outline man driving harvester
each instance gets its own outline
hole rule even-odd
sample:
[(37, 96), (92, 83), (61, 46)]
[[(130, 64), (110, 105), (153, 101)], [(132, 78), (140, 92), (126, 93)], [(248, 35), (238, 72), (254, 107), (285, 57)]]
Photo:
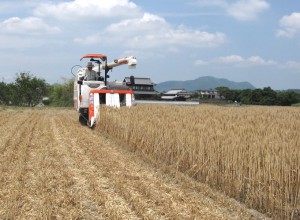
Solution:
[(96, 81), (98, 78), (98, 74), (92, 69), (94, 66), (92, 62), (88, 62), (86, 67), (87, 67), (84, 78), (84, 80), (89, 81)]

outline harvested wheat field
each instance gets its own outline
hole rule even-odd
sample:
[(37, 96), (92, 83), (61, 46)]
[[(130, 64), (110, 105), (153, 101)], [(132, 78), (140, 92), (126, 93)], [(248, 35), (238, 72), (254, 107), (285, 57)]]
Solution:
[(96, 129), (92, 130), (79, 124), (77, 114), (74, 110), (66, 109), (7, 109), (0, 110), (0, 170), (1, 174), (0, 187), (0, 219), (266, 219), (263, 215), (253, 210), (247, 209), (241, 204), (175, 170), (170, 169), (166, 172), (147, 160), (141, 152), (131, 150), (100, 131), (100, 123)]

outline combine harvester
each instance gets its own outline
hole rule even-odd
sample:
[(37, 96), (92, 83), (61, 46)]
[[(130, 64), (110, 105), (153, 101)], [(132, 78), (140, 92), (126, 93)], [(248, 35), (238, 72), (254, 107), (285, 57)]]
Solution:
[[(100, 115), (100, 104), (104, 104), (111, 107), (120, 108), (120, 106), (125, 106), (130, 107), (136, 104), (135, 102), (133, 90), (124, 84), (119, 82), (108, 82), (107, 80), (109, 77), (108, 72), (113, 68), (121, 65), (128, 64), (128, 68), (135, 68), (137, 64), (136, 58), (132, 56), (116, 60), (112, 62), (107, 63), (107, 56), (102, 54), (85, 54), (80, 60), (87, 58), (91, 60), (89, 61), (98, 64), (93, 69), (97, 74), (97, 80), (89, 81), (86, 80), (86, 74), (87, 68), (80, 67), (77, 71), (76, 76), (73, 72), (73, 68), (80, 65), (73, 66), (71, 73), (75, 75), (74, 86), (74, 107), (79, 114), (79, 122), (84, 125), (87, 125), (91, 128), (95, 126), (96, 122)], [(134, 78), (132, 75), (130, 78), (132, 86), (134, 83)], [(104, 72), (104, 76), (101, 76), (101, 70), (105, 71)]]

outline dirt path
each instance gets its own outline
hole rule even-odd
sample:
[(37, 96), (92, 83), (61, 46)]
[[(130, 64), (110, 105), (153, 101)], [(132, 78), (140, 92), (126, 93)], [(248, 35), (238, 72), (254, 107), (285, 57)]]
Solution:
[(153, 167), (137, 155), (122, 148), (115, 142), (94, 130), (81, 126), (78, 122), (78, 116), (75, 111), (62, 109), (30, 110), (0, 110), (0, 173), (0, 219), (261, 219), (257, 213), (249, 211), (234, 201), (214, 192), (207, 187), (202, 186), (187, 179), (166, 174), (159, 169)]

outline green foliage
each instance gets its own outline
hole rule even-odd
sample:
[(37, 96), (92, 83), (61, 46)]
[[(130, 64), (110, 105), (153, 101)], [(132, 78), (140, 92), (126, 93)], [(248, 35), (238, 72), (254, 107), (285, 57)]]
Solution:
[(279, 91), (277, 92), (273, 90), (269, 87), (266, 87), (262, 89), (258, 89), (250, 90), (252, 89), (240, 90), (230, 90), (229, 88), (225, 87), (219, 87), (215, 89), (217, 89), (221, 96), (224, 96), (226, 100), (236, 101), (240, 102), (244, 104), (263, 105), (274, 105), (289, 106), (295, 103), (296, 103), (300, 102), (300, 94), (290, 90), (284, 91)]
[(28, 72), (25, 72), (17, 74), (17, 77), (15, 81), (15, 87), (13, 91), (15, 93), (14, 96), (14, 101), (16, 105), (27, 106), (34, 106), (40, 103), (43, 96), (47, 94), (47, 84), (44, 79), (39, 79)]
[(297, 104), (292, 104), (292, 106), (296, 107), (300, 107), (300, 103), (295, 103)]
[(73, 79), (68, 79), (70, 80), (64, 80), (66, 81), (62, 84), (54, 84), (51, 89), (49, 96), (50, 100), (50, 104), (51, 106), (62, 107), (69, 107), (73, 106), (73, 88), (74, 84), (73, 83)]
[(0, 83), (0, 105), (4, 105), (25, 106), (30, 107), (35, 106), (41, 102), (46, 105), (65, 107), (72, 106), (73, 96), (73, 79), (65, 80), (63, 84), (58, 84), (50, 85), (45, 82), (45, 80), (36, 77), (32, 75), (28, 72), (21, 72), (16, 75), (15, 82), (7, 84), (3, 82)]
[(300, 94), (297, 93), (293, 91), (286, 91), (284, 92), (278, 92), (278, 104), (281, 105), (285, 106), (289, 106), (296, 103), (300, 102)]
[(222, 86), (224, 87), (219, 87), (215, 88), (218, 92), (221, 98), (222, 99), (226, 97), (228, 97), (230, 91), (231, 90), (227, 87)]
[(0, 85), (0, 104), (8, 104), (9, 102), (9, 93), (8, 86), (3, 82), (1, 82)]
[(1, 82), (0, 87), (1, 92), (0, 94), (1, 98), (0, 100), (2, 104), (8, 104), (20, 106), (34, 106), (40, 103), (43, 96), (45, 96), (48, 92), (48, 84), (43, 79), (39, 79), (28, 72), (21, 72), (16, 75), (16, 79), (14, 83), (6, 84), (3, 82)]

